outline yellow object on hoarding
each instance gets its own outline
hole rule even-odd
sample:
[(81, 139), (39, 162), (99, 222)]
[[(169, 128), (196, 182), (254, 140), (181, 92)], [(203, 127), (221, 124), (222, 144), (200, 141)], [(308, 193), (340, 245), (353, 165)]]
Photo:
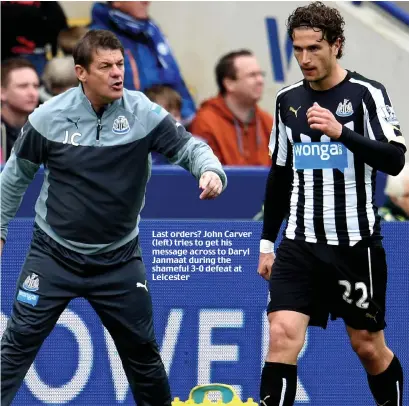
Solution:
[[(249, 398), (246, 402), (242, 402), (236, 393), (233, 387), (229, 385), (223, 384), (216, 383), (212, 384), (202, 385), (195, 386), (190, 392), (188, 401), (182, 401), (177, 396), (172, 402), (172, 406), (199, 405), (210, 405), (243, 406), (243, 405), (250, 406), (258, 406), (258, 404), (254, 402), (252, 398)], [(221, 397), (222, 398), (213, 403), (208, 397), (209, 392), (219, 392)]]

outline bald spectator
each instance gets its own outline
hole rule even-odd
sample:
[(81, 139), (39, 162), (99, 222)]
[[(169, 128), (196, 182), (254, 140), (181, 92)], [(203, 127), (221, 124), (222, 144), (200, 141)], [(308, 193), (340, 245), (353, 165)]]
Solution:
[(27, 120), (29, 114), (37, 107), (39, 99), (39, 79), (34, 66), (31, 62), (23, 58), (12, 58), (3, 62), (1, 66), (1, 140), (2, 162), (8, 161), (13, 145), (19, 134), (21, 129)]
[(205, 101), (201, 106), (190, 128), (191, 132), (205, 139), (223, 165), (239, 165), (270, 166), (271, 162), (268, 153), (268, 145), (273, 123), (273, 119), (271, 115), (259, 108), (257, 104), (261, 99), (264, 88), (264, 75), (255, 56), (248, 50), (239, 50), (224, 55), (219, 61), (215, 69), (216, 79), (219, 90), (218, 96)]
[(406, 164), (403, 170), (396, 176), (388, 176), (385, 189), (385, 193), (387, 197), (385, 203), (379, 210), (379, 214), (384, 221), (409, 221), (409, 164)]
[(63, 56), (65, 57), (54, 58), (47, 63), (42, 79), (43, 85), (40, 89), (40, 101), (44, 102), (57, 95), (62, 93), (67, 90), (78, 85), (78, 80), (75, 71), (75, 64), (72, 56)]

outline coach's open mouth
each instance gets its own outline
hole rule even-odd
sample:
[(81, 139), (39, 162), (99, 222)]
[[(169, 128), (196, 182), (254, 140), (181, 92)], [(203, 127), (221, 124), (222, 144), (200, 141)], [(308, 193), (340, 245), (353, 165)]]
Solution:
[(123, 86), (123, 82), (121, 81), (117, 81), (119, 82), (115, 82), (111, 87), (115, 90), (122, 90)]

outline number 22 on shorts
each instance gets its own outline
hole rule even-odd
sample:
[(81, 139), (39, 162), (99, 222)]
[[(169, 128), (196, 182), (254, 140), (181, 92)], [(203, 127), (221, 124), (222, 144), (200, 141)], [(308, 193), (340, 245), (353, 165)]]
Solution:
[[(368, 291), (366, 286), (365, 283), (361, 282), (356, 282), (355, 285), (355, 290), (360, 290), (362, 293), (361, 298), (355, 303), (358, 308), (364, 309), (368, 309), (369, 305), (369, 302), (367, 301), (368, 297)], [(346, 280), (339, 280), (338, 283), (345, 288), (343, 295), (343, 300), (344, 300), (349, 304), (350, 304), (354, 301), (350, 298), (352, 286), (350, 282)]]

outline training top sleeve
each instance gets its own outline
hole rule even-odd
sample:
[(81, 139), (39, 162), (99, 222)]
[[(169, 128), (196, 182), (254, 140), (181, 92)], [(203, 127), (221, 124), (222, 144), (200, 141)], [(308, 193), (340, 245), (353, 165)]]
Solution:
[(31, 125), (30, 121), (27, 121), (20, 133), (13, 147), (11, 155), (4, 168), (0, 176), (1, 180), (1, 240), (6, 240), (9, 222), (13, 219), (20, 205), (27, 187), (33, 179), (40, 166), (46, 159), (47, 140)]
[(204, 172), (209, 171), (215, 172), (220, 178), (222, 182), (224, 191), (227, 185), (227, 177), (219, 160), (215, 155), (210, 147), (204, 142), (194, 137), (185, 128), (182, 124), (174, 120), (172, 116), (164, 109), (156, 104), (152, 103), (149, 120), (152, 124), (152, 129), (148, 135), (150, 146), (150, 150), (158, 152), (167, 157), (172, 164), (180, 166), (188, 171), (198, 180)]

